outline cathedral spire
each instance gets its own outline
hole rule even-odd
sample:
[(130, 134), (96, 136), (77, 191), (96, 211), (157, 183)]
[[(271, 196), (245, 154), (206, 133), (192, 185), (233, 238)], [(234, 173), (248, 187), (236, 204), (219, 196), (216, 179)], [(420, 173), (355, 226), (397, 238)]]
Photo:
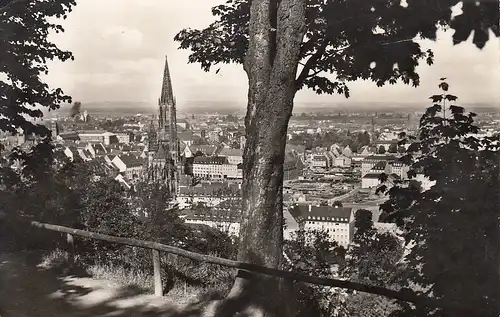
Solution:
[(169, 187), (173, 196), (175, 196), (178, 187), (179, 171), (179, 142), (177, 136), (177, 128), (176, 107), (168, 64), (168, 60), (165, 56), (165, 64), (161, 92), (159, 100), (158, 119), (158, 131), (151, 133), (151, 144), (152, 152), (157, 153), (150, 156), (150, 166), (162, 166), (161, 170), (166, 173), (160, 177), (164, 180)]
[(162, 85), (161, 94), (159, 101), (160, 106), (161, 105), (175, 105), (175, 100), (173, 94), (172, 84), (169, 69), (167, 55), (165, 58), (165, 63), (163, 79)]

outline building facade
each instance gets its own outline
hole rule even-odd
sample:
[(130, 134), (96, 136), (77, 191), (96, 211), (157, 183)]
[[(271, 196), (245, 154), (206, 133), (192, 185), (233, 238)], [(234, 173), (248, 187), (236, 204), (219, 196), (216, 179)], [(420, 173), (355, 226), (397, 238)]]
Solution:
[(363, 159), (361, 163), (361, 175), (363, 176), (371, 172), (374, 167), (381, 162), (388, 163), (390, 163), (396, 161), (396, 157), (392, 155), (372, 155)]
[(337, 207), (331, 206), (320, 206), (300, 204), (297, 204), (290, 207), (289, 210), (291, 214), (297, 221), (299, 227), (307, 231), (322, 231), (327, 233), (331, 240), (335, 241), (341, 246), (346, 247), (351, 243), (354, 235), (354, 213), (352, 208)]
[(115, 144), (118, 143), (118, 139), (116, 135), (116, 134), (109, 132), (105, 131), (93, 130), (89, 130), (85, 131), (82, 131), (78, 132), (78, 136), (80, 141), (85, 142), (102, 143), (105, 145)]
[(222, 148), (218, 155), (218, 156), (222, 157), (226, 157), (228, 160), (229, 164), (233, 164), (236, 165), (243, 163), (243, 151), (240, 149)]
[(211, 179), (242, 179), (242, 172), (241, 165), (230, 164), (227, 157), (203, 157), (195, 157), (193, 161), (193, 175), (200, 178)]
[(328, 161), (326, 156), (324, 155), (313, 155), (310, 161), (311, 167), (312, 168), (328, 168)]
[(128, 132), (119, 132), (115, 134), (118, 140), (118, 143), (127, 144), (129, 144), (132, 140), (132, 134)]

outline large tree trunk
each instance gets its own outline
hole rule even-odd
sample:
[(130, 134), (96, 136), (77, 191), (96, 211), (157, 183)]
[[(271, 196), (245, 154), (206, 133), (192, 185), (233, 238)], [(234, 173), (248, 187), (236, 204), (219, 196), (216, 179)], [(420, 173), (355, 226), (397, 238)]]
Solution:
[[(251, 8), (249, 46), (244, 67), (249, 79), (248, 106), (245, 120), (247, 140), (244, 153), (243, 182), (243, 219), (240, 233), (239, 260), (275, 268), (280, 268), (282, 258), (283, 232), (282, 228), (283, 216), (282, 206), (283, 167), (288, 123), (291, 116), (296, 88), (295, 84), (301, 44), (305, 33), (305, 12), (306, 0), (252, 0)], [(274, 278), (240, 272), (226, 301), (218, 310), (216, 316), (235, 316), (238, 312), (243, 316), (291, 316), (284, 310), (293, 303), (284, 303), (284, 290), (281, 282)]]

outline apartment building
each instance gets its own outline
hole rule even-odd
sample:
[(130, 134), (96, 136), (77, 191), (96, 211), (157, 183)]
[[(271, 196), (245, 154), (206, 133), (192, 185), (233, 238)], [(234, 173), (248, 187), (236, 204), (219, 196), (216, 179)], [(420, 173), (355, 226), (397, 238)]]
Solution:
[(195, 157), (193, 163), (193, 175), (197, 177), (208, 179), (242, 179), (242, 169), (241, 165), (230, 164), (227, 157)]
[(300, 228), (307, 231), (324, 231), (328, 234), (330, 238), (338, 243), (342, 246), (347, 247), (352, 241), (354, 233), (354, 213), (352, 208), (337, 207), (331, 206), (320, 206), (308, 204), (297, 204), (290, 207), (289, 211), (296, 220)]

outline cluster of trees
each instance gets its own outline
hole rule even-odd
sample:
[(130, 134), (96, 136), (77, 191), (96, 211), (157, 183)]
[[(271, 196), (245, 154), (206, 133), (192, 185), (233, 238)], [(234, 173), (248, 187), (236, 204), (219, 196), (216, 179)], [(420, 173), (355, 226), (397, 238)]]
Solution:
[(42, 118), (44, 109), (58, 109), (61, 104), (71, 103), (71, 98), (65, 94), (60, 88), (51, 89), (43, 80), (43, 75), (49, 72), (47, 60), (56, 60), (65, 61), (74, 57), (70, 52), (62, 50), (49, 40), (48, 34), (55, 31), (57, 33), (63, 32), (64, 28), (59, 24), (60, 19), (64, 19), (76, 4), (76, 0), (64, 0), (55, 2), (37, 1), (31, 1), (27, 3), (24, 1), (9, 0), (0, 2), (0, 29), (3, 33), (0, 37), (0, 68), (3, 74), (0, 80), (0, 129), (16, 134), (19, 128), (27, 135), (35, 134), (45, 136), (50, 134), (50, 130), (40, 124), (35, 123), (29, 118)]
[[(475, 310), (477, 315), (494, 316), (499, 314), (500, 286), (499, 257), (500, 253), (499, 190), (499, 156), (500, 140), (499, 135), (480, 138), (472, 136), (480, 130), (474, 123), (475, 114), (467, 112), (455, 104), (457, 97), (448, 93), (449, 85), (442, 79), (440, 86), (442, 93), (430, 97), (435, 104), (427, 110), (421, 120), (418, 140), (411, 138), (411, 144), (404, 159), (411, 168), (409, 175), (421, 174), (435, 184), (429, 188), (423, 188), (417, 183), (399, 184), (388, 190), (384, 186), (380, 190), (389, 194), (389, 200), (382, 205), (384, 220), (395, 222), (403, 232), (407, 245), (411, 246), (405, 258), (405, 279), (401, 286), (411, 291), (434, 297), (451, 306), (464, 306)], [(410, 307), (406, 305), (403, 310), (405, 314), (429, 315), (435, 312), (425, 307)], [(439, 316), (468, 316), (471, 312), (446, 310), (439, 311)]]
[[(355, 225), (356, 231), (353, 241), (353, 245), (346, 249), (330, 239), (329, 235), (324, 231), (307, 231), (299, 230), (294, 233), (292, 239), (284, 242), (284, 269), (310, 275), (331, 278), (341, 278), (369, 285), (389, 288), (397, 290), (401, 288), (399, 284), (403, 277), (403, 240), (393, 233), (379, 233), (374, 227), (371, 211), (365, 210), (359, 210), (355, 217)], [(339, 316), (344, 317), (387, 316), (392, 312), (396, 312), (399, 307), (394, 301), (380, 296), (363, 293), (358, 293), (343, 289), (331, 288), (322, 286), (295, 283), (291, 286), (296, 300), (296, 317), (317, 316), (322, 317)]]
[(122, 128), (124, 124), (129, 123), (126, 119), (119, 118), (117, 119), (111, 120), (107, 120), (101, 123), (101, 128), (105, 130), (111, 131)]
[(81, 102), (77, 102), (79, 101), (76, 102), (75, 101), (71, 107), (70, 112), (70, 117), (74, 118), (79, 115), (81, 114)]
[[(1, 165), (0, 192), (1, 202), (0, 209), (6, 215), (1, 224), (4, 242), (14, 249), (23, 249), (51, 250), (58, 246), (64, 249), (65, 243), (59, 234), (35, 230), (28, 224), (31, 219), (117, 236), (123, 236), (158, 242), (185, 248), (195, 252), (218, 255), (230, 258), (234, 257), (235, 245), (226, 235), (210, 230), (193, 230), (181, 220), (176, 209), (169, 209), (170, 194), (164, 184), (158, 183), (139, 182), (133, 191), (127, 191), (116, 181), (100, 171), (99, 167), (96, 163), (78, 160), (70, 161), (60, 152), (53, 152), (53, 147), (49, 140), (44, 140), (27, 153), (16, 150)], [(93, 240), (77, 240), (77, 250), (83, 265), (98, 264), (111, 264), (148, 272), (152, 270), (150, 251)], [(180, 272), (178, 267), (165, 267), (171, 270), (166, 276), (185, 276), (185, 272)], [(11, 165), (17, 161), (22, 163), (20, 170), (12, 170)], [(208, 285), (218, 281), (207, 280)], [(186, 270), (190, 267), (185, 265), (181, 267)]]

